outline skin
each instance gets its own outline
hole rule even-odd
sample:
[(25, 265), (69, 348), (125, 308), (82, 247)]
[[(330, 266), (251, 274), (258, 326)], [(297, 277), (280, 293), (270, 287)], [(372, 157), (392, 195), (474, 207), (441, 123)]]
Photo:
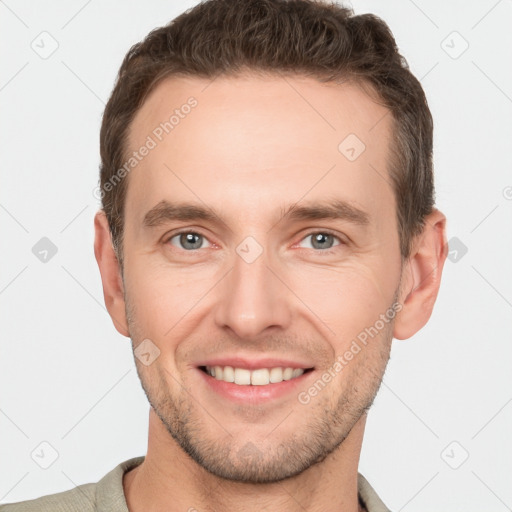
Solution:
[[(445, 216), (436, 209), (426, 220), (423, 232), (414, 241), (410, 258), (401, 262), (395, 200), (386, 168), (391, 126), (389, 113), (354, 84), (323, 84), (309, 78), (246, 75), (209, 81), (196, 78), (170, 78), (158, 85), (140, 109), (130, 128), (129, 148), (136, 151), (159, 124), (193, 95), (199, 104), (130, 172), (126, 199), (123, 278), (114, 252), (105, 215), (101, 210), (95, 217), (95, 252), (102, 278), (105, 302), (118, 332), (132, 339), (132, 347), (149, 338), (161, 353), (148, 367), (135, 358), (139, 376), (150, 403), (148, 452), (144, 463), (124, 476), (123, 486), (130, 511), (184, 510), (358, 511), (357, 471), (367, 411), (378, 389), (388, 360), (392, 338), (406, 339), (428, 322), (437, 295), (446, 254)], [(229, 354), (257, 358), (267, 356), (297, 359), (312, 367), (296, 392), (261, 403), (235, 403), (209, 389), (196, 366), (201, 359)], [(401, 311), (377, 333), (307, 405), (298, 401), (297, 392), (307, 390), (349, 349), (352, 341), (397, 302)], [(346, 218), (290, 220), (281, 214), (289, 205), (323, 204), (332, 199), (342, 200), (368, 214), (364, 226)], [(150, 228), (143, 226), (145, 214), (162, 200), (191, 203), (211, 208), (219, 216), (214, 220), (169, 221)], [(355, 161), (349, 161), (337, 148), (348, 134), (356, 134), (367, 148)], [(235, 249), (250, 235), (264, 250), (256, 260), (248, 264)], [(201, 235), (196, 249), (175, 234), (179, 228)], [(315, 245), (315, 233), (334, 234)]]

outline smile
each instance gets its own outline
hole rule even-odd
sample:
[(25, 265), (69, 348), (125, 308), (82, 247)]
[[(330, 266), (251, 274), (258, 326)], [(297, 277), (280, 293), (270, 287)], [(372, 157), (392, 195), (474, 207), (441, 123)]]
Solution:
[(235, 368), (231, 366), (203, 366), (201, 369), (216, 380), (232, 383), (242, 386), (262, 386), (274, 383), (278, 383), (296, 378), (311, 370), (310, 368), (301, 368), (281, 367), (249, 369), (243, 368)]

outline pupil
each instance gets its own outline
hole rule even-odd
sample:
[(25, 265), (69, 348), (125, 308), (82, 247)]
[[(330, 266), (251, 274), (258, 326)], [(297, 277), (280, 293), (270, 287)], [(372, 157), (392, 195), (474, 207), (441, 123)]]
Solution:
[[(187, 233), (181, 235), (181, 242), (184, 247), (187, 248), (195, 249), (200, 248), (201, 244), (200, 235), (193, 233)], [(188, 245), (186, 244), (190, 244), (193, 246)]]
[[(330, 236), (332, 239), (332, 235), (321, 233), (318, 234), (314, 236), (314, 241), (313, 246), (315, 246), (315, 244), (320, 244), (325, 243), (329, 238)], [(320, 245), (320, 247), (315, 247), (321, 249), (330, 248), (328, 247), (322, 246)]]

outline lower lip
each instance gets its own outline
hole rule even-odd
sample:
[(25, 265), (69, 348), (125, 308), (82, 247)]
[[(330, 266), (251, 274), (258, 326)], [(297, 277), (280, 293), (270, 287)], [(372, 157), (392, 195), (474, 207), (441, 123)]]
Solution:
[(249, 402), (254, 403), (261, 403), (276, 399), (292, 393), (298, 389), (306, 389), (305, 382), (314, 371), (309, 371), (298, 377), (278, 383), (270, 383), (266, 385), (240, 385), (216, 379), (200, 369), (197, 369), (207, 386), (215, 392), (220, 395), (231, 400), (245, 403)]

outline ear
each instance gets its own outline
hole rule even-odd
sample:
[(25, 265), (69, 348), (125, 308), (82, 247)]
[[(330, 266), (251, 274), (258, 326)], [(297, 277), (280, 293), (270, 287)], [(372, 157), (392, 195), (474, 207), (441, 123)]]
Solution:
[(104, 210), (101, 210), (96, 213), (94, 221), (95, 235), (94, 251), (101, 275), (103, 290), (105, 304), (117, 331), (124, 336), (129, 337), (129, 333), (127, 325), (123, 285), (119, 263), (112, 244), (111, 235), (107, 219)]
[(397, 339), (406, 339), (410, 337), (422, 328), (430, 318), (439, 289), (443, 267), (447, 256), (448, 250), (446, 235), (446, 217), (435, 208), (432, 213), (426, 217), (424, 230), (413, 241), (411, 253), (404, 265), (399, 300), (403, 307), (396, 317), (393, 336)]

